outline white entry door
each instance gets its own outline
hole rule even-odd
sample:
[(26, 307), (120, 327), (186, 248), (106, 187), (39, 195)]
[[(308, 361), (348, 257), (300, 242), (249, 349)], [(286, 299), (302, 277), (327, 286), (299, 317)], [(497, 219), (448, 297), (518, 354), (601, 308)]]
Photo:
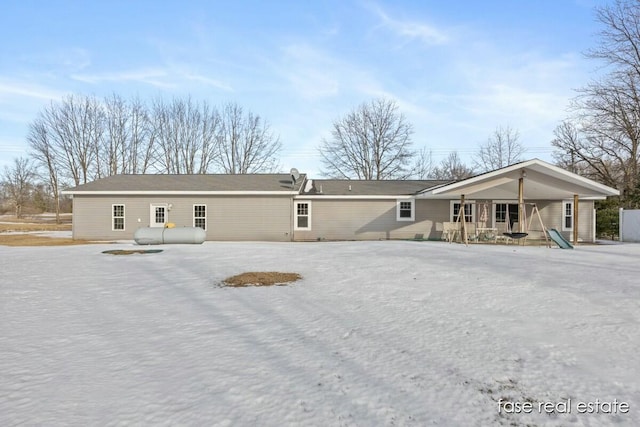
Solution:
[(167, 204), (150, 204), (150, 227), (164, 227), (168, 220), (168, 213)]

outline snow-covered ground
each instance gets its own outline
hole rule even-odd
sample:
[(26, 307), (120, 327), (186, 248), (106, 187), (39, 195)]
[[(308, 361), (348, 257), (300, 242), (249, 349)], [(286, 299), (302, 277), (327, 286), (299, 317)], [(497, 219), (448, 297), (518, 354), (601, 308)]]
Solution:
[[(533, 247), (449, 244), (434, 242), (384, 241), (374, 242), (280, 243), (206, 243), (202, 245), (166, 245), (160, 254), (113, 256), (100, 253), (106, 249), (134, 249), (133, 243), (31, 248), (0, 247), (0, 425), (80, 426), (93, 425), (347, 426), (428, 425), (451, 426), (533, 425), (572, 426), (640, 426), (640, 245), (581, 246), (574, 251)], [(300, 273), (304, 279), (290, 286), (254, 288), (220, 288), (221, 279), (246, 271), (284, 271)], [(601, 413), (579, 413), (587, 405)], [(518, 408), (532, 413), (510, 414)]]

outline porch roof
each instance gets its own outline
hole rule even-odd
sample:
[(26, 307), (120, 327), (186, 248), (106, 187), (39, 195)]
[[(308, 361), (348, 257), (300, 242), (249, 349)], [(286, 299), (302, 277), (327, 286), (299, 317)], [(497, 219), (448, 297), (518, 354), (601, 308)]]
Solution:
[(538, 159), (534, 159), (515, 164), (453, 183), (447, 184), (421, 192), (417, 197), (422, 198), (458, 198), (462, 195), (468, 198), (494, 200), (507, 199), (518, 199), (518, 184), (519, 178), (523, 177), (524, 200), (556, 200), (571, 199), (575, 194), (584, 199), (603, 199), (609, 196), (620, 195), (618, 190), (604, 185), (592, 180), (567, 171)]

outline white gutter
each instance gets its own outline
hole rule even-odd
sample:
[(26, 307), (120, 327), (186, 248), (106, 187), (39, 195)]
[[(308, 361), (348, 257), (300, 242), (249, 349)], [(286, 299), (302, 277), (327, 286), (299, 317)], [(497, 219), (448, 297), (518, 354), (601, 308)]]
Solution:
[(183, 195), (187, 196), (196, 195), (273, 195), (279, 195), (286, 196), (299, 194), (299, 191), (165, 191), (161, 190), (147, 191), (121, 190), (122, 191), (81, 191), (65, 190), (60, 193), (64, 195), (101, 195), (105, 196), (118, 195)]
[(349, 200), (347, 199), (355, 200), (353, 199), (362, 200), (370, 200), (374, 199), (379, 200), (413, 199), (417, 197), (414, 195), (348, 195), (307, 195), (301, 194), (294, 197), (296, 199), (305, 199), (303, 200), (312, 199), (342, 199)]

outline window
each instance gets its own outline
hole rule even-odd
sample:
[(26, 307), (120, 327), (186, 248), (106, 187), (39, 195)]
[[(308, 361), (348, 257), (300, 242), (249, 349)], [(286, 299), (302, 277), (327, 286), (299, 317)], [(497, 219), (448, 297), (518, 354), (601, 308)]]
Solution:
[(573, 231), (573, 201), (564, 201), (562, 207), (563, 211), (562, 224), (562, 231)]
[(158, 223), (165, 223), (165, 214), (166, 210), (165, 207), (155, 207), (155, 222)]
[(519, 213), (519, 208), (517, 203), (516, 203), (499, 202), (495, 204), (495, 223), (507, 223), (507, 218), (509, 223), (509, 227), (512, 227), (514, 223), (518, 223)]
[[(471, 223), (475, 221), (475, 201), (471, 200), (465, 202), (465, 222)], [(451, 201), (450, 210), (450, 215), (451, 213), (450, 219), (452, 222), (456, 222), (460, 211), (460, 201)]]
[(294, 229), (299, 230), (311, 230), (311, 202), (301, 202), (296, 201), (294, 205), (295, 213), (295, 224)]
[(112, 207), (112, 231), (118, 231), (125, 230), (125, 205), (117, 205), (113, 204)]
[(415, 217), (415, 200), (397, 200), (397, 221), (414, 221)]
[(206, 205), (194, 205), (193, 210), (193, 226), (203, 228), (201, 229), (206, 230)]

